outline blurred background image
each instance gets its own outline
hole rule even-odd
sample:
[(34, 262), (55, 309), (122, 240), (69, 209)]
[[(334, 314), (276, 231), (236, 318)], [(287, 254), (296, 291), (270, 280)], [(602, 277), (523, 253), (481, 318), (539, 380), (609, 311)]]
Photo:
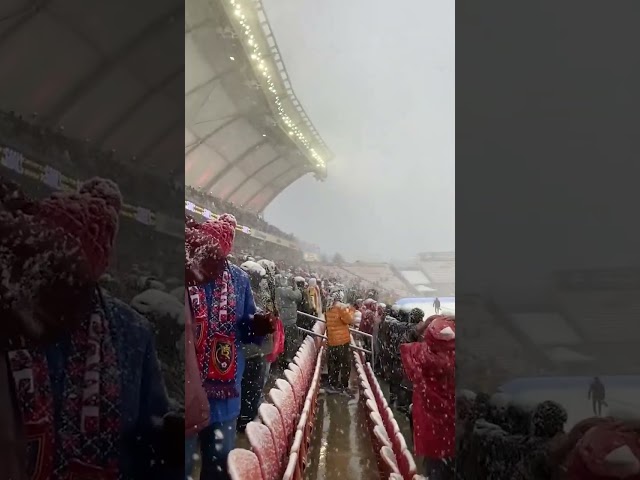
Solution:
[(3, 322), (2, 370), (3, 414), (11, 432), (3, 443), (2, 478), (179, 478), (182, 471), (184, 371), (182, 356), (184, 286), (182, 212), (184, 185), (179, 150), (184, 124), (181, 98), (184, 70), (181, 29), (185, 5), (169, 1), (137, 3), (108, 2), (15, 1), (0, 6), (0, 84), (0, 224), (3, 230), (0, 260), (3, 282), (0, 293)]

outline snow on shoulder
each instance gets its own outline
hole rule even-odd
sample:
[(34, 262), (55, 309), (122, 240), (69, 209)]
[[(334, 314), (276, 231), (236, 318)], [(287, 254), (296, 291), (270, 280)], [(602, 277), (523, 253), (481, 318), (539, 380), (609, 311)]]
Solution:
[(184, 325), (184, 306), (176, 297), (166, 292), (154, 289), (149, 289), (139, 294), (132, 299), (131, 305), (136, 311), (145, 316), (164, 317), (169, 317), (180, 325)]
[(241, 265), (241, 269), (248, 273), (250, 273), (257, 274), (261, 276), (265, 276), (266, 275), (266, 271), (262, 266), (257, 263), (253, 261), (246, 261)]

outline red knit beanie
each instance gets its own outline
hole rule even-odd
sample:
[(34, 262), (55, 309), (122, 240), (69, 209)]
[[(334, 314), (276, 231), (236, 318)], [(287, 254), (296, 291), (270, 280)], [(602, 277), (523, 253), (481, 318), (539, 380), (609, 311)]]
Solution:
[(189, 284), (194, 284), (204, 283), (215, 278), (220, 271), (220, 266), (232, 251), (237, 222), (232, 215), (225, 214), (214, 220), (210, 220), (201, 224), (185, 223), (185, 246), (186, 254), (185, 273)]
[(84, 183), (77, 193), (57, 193), (41, 202), (37, 215), (43, 222), (61, 230), (78, 241), (83, 254), (89, 264), (91, 275), (96, 281), (106, 271), (112, 253), (119, 224), (119, 215), (122, 204), (122, 197), (118, 187), (115, 183), (109, 180), (100, 178), (94, 178)]

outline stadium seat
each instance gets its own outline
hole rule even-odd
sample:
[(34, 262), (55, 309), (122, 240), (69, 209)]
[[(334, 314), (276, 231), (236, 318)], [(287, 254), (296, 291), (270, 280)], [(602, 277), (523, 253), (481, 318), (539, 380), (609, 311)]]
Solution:
[(383, 446), (380, 451), (381, 464), (380, 477), (383, 478), (389, 478), (392, 473), (396, 474), (401, 475), (395, 457), (391, 448), (387, 446)]
[(263, 403), (259, 408), (259, 415), (263, 424), (269, 428), (273, 438), (280, 467), (279, 472), (285, 464), (288, 452), (288, 442), (285, 431), (284, 424), (279, 411), (274, 405)]
[[(373, 400), (369, 399), (366, 402), (367, 407), (371, 412), (375, 412), (379, 414), (379, 412), (378, 408), (376, 404)], [(382, 423), (382, 419), (381, 417), (381, 421)]]
[(396, 454), (396, 458), (399, 470), (405, 479), (410, 480), (416, 474), (417, 468), (414, 458), (408, 450), (403, 450), (400, 454)]
[(404, 437), (401, 432), (397, 432), (395, 436), (395, 439), (396, 437), (398, 444), (399, 442), (400, 451), (403, 451), (408, 449), (406, 441)]
[(305, 389), (308, 387), (311, 381), (314, 371), (315, 364), (309, 353), (305, 353), (299, 352), (294, 359), (294, 363), (300, 368), (302, 376)]
[[(398, 431), (396, 434), (390, 437), (393, 445), (394, 454), (398, 457), (401, 453), (407, 450), (407, 445), (403, 435)], [(389, 433), (388, 431), (387, 429), (387, 433)]]
[(377, 411), (371, 411), (370, 410), (369, 415), (373, 423), (373, 426), (378, 425), (379, 425), (383, 428), (384, 428), (384, 424), (380, 415)]
[[(391, 432), (393, 432), (389, 435), (392, 437), (396, 434), (401, 432), (398, 424), (395, 418), (391, 412), (390, 419), (391, 427)], [(388, 413), (392, 411), (388, 408)]]
[(293, 390), (293, 386), (292, 386), (291, 382), (286, 379), (282, 378), (278, 378), (275, 384), (277, 388), (287, 395), (287, 397), (293, 397), (295, 405), (296, 413), (300, 411), (300, 405), (298, 405), (298, 399)]
[(298, 411), (302, 409), (307, 391), (304, 385), (304, 382), (298, 366), (296, 370), (290, 369), (285, 370), (284, 375), (289, 384), (291, 385), (293, 394), (296, 404)]
[(362, 390), (362, 395), (364, 399), (365, 405), (369, 402), (369, 404), (373, 406), (371, 408), (379, 411), (379, 410), (375, 401), (375, 398), (373, 393), (370, 389), (365, 386)]
[(392, 447), (391, 443), (384, 429), (381, 425), (375, 425), (373, 430), (374, 446), (375, 450), (378, 451), (384, 446)]
[(236, 448), (229, 453), (227, 464), (228, 466), (228, 470), (231, 480), (244, 480), (248, 479), (257, 480), (264, 480), (261, 469), (259, 460), (256, 454), (248, 450)]
[(381, 416), (383, 421), (384, 427), (390, 439), (395, 439), (397, 431), (395, 429), (396, 422), (394, 425), (394, 419), (392, 411), (388, 408), (380, 411)]
[(367, 401), (375, 404), (372, 392), (366, 387), (361, 384), (359, 389), (358, 404), (362, 410), (368, 410)]
[(269, 393), (269, 395), (273, 403), (279, 411), (284, 425), (286, 436), (289, 442), (293, 437), (296, 423), (297, 415), (293, 398), (291, 396), (287, 396), (284, 392), (276, 388), (272, 388)]
[(366, 400), (366, 407), (364, 412), (365, 416), (365, 424), (366, 422), (368, 432), (371, 434), (373, 433), (373, 428), (378, 424), (384, 427), (384, 424), (380, 415), (375, 405), (371, 400)]
[(256, 455), (259, 461), (262, 474), (263, 480), (275, 480), (280, 477), (279, 464), (272, 435), (268, 427), (252, 420), (247, 426), (246, 434), (252, 450)]

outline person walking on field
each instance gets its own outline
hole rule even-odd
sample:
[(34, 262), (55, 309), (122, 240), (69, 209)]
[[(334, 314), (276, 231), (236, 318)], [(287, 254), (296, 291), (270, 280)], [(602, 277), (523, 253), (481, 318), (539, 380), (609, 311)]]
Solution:
[(595, 377), (590, 385), (588, 393), (588, 397), (592, 402), (592, 407), (594, 415), (598, 416), (602, 416), (602, 405), (607, 406), (605, 399), (606, 393), (605, 386), (598, 377)]
[(347, 305), (342, 302), (341, 292), (337, 292), (336, 294), (332, 295), (329, 301), (330, 306), (327, 310), (325, 316), (327, 326), (328, 348), (328, 366), (329, 386), (326, 393), (340, 393), (349, 395), (348, 386), (351, 366), (349, 354), (350, 335), (349, 328), (353, 321), (353, 317)]
[(433, 303), (434, 311), (435, 314), (438, 315), (440, 314), (441, 307), (441, 303), (438, 297), (436, 297)]

